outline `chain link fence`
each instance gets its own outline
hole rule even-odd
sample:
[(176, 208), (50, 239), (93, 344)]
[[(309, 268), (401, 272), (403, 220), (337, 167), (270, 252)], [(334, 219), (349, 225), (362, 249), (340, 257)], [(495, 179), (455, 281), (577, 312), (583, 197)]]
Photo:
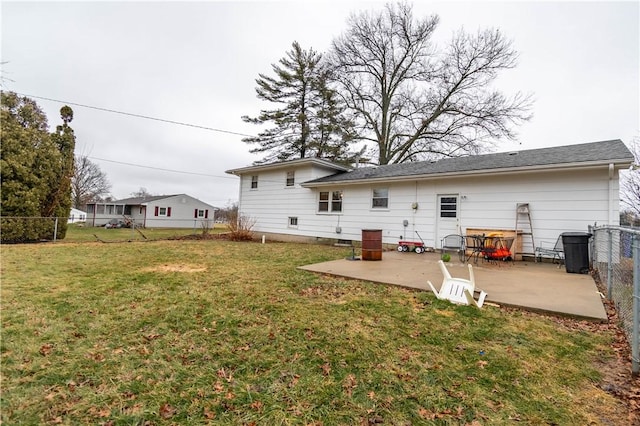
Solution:
[(591, 228), (593, 239), (591, 252), (593, 268), (596, 272), (602, 284), (606, 286), (607, 298), (614, 302), (623, 329), (631, 346), (632, 352), (632, 372), (636, 375), (640, 373), (640, 277), (640, 229), (608, 226)]
[(2, 241), (19, 242), (48, 241), (54, 241), (59, 238), (60, 224), (65, 223), (66, 225), (67, 218), (47, 217), (16, 217), (4, 216), (0, 218), (0, 231), (2, 234)]
[[(212, 219), (157, 219), (142, 221), (124, 217), (120, 219), (113, 219), (100, 226), (93, 226), (89, 223), (77, 221), (70, 223), (68, 217), (0, 217), (0, 232), (4, 243), (26, 243), (50, 241), (55, 242), (61, 239), (61, 226), (65, 225), (67, 230), (64, 241), (79, 242), (88, 240), (92, 241), (121, 240), (131, 241), (140, 240), (173, 238), (188, 235), (208, 234), (213, 232), (216, 225)], [(84, 228), (84, 233), (68, 232), (70, 228)], [(105, 229), (120, 230), (116, 232), (101, 232)]]

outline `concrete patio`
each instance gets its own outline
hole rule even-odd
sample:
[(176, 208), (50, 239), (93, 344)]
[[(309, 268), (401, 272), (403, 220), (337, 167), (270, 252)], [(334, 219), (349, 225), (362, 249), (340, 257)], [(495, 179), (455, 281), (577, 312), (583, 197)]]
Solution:
[[(571, 274), (553, 264), (528, 262), (508, 262), (490, 263), (479, 260), (477, 264), (473, 263), (477, 291), (482, 290), (488, 293), (486, 302), (532, 310), (599, 321), (606, 321), (607, 317), (600, 294), (591, 275)], [(391, 251), (383, 253), (381, 261), (367, 261), (342, 259), (300, 267), (300, 269), (314, 272), (430, 291), (427, 283), (429, 279), (438, 290), (442, 282), (442, 275), (437, 263), (440, 257), (439, 253), (429, 253), (419, 254)], [(455, 259), (446, 264), (453, 277), (468, 278), (467, 266)]]

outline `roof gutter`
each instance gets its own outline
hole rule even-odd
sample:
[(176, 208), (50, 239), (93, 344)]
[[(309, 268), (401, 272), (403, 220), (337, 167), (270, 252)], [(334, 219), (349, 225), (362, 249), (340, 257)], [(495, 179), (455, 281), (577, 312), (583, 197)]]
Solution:
[(342, 171), (346, 172), (351, 170), (350, 168), (329, 162), (325, 160), (314, 158), (303, 158), (284, 162), (261, 164), (241, 168), (226, 170), (225, 173), (240, 176), (247, 173), (268, 170), (289, 169), (308, 164), (312, 164), (316, 166), (332, 170)]
[(459, 171), (391, 177), (368, 178), (353, 180), (336, 180), (328, 182), (310, 182), (302, 183), (301, 186), (306, 188), (334, 186), (339, 185), (361, 184), (381, 182), (397, 182), (421, 180), (430, 180), (451, 177), (459, 177), (481, 175), (498, 175), (528, 172), (548, 171), (549, 170), (562, 171), (580, 169), (592, 169), (604, 166), (610, 166), (622, 168), (628, 167), (631, 161), (630, 159), (617, 159), (604, 162), (600, 161), (573, 163), (566, 163), (561, 166), (557, 164), (549, 165), (528, 166), (524, 167), (520, 166), (514, 167), (494, 169), (484, 169), (464, 171)]

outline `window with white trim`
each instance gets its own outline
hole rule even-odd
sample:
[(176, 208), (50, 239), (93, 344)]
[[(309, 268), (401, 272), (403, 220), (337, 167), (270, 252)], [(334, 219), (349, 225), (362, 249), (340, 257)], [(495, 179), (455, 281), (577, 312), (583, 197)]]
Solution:
[(318, 212), (342, 212), (343, 191), (320, 191), (319, 193)]
[(258, 175), (255, 175), (251, 176), (251, 189), (257, 189), (258, 187)]
[(288, 171), (286, 175), (286, 186), (289, 187), (293, 187), (295, 184), (295, 172), (293, 171)]
[(374, 188), (372, 192), (372, 208), (377, 209), (388, 209), (388, 195), (389, 191), (388, 188)]
[(154, 212), (154, 216), (158, 216), (169, 217), (171, 216), (171, 207), (162, 207), (156, 206)]
[(205, 218), (203, 219), (208, 219), (208, 209), (196, 209), (198, 208), (194, 209), (194, 219)]
[(298, 226), (298, 217), (289, 217), (288, 220), (288, 226), (292, 228), (297, 228)]

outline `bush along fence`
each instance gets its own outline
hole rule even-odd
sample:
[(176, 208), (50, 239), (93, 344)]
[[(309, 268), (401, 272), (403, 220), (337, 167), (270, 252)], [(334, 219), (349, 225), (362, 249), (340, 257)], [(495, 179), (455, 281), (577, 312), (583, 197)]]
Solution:
[(631, 346), (632, 358), (632, 371), (634, 375), (640, 375), (640, 229), (609, 226), (591, 228), (591, 232), (594, 236), (591, 249), (592, 265), (602, 283), (606, 284), (607, 298), (614, 302), (624, 331)]
[(54, 241), (60, 238), (64, 238), (67, 227), (67, 218), (47, 217), (0, 217), (1, 242), (17, 243), (47, 241)]

